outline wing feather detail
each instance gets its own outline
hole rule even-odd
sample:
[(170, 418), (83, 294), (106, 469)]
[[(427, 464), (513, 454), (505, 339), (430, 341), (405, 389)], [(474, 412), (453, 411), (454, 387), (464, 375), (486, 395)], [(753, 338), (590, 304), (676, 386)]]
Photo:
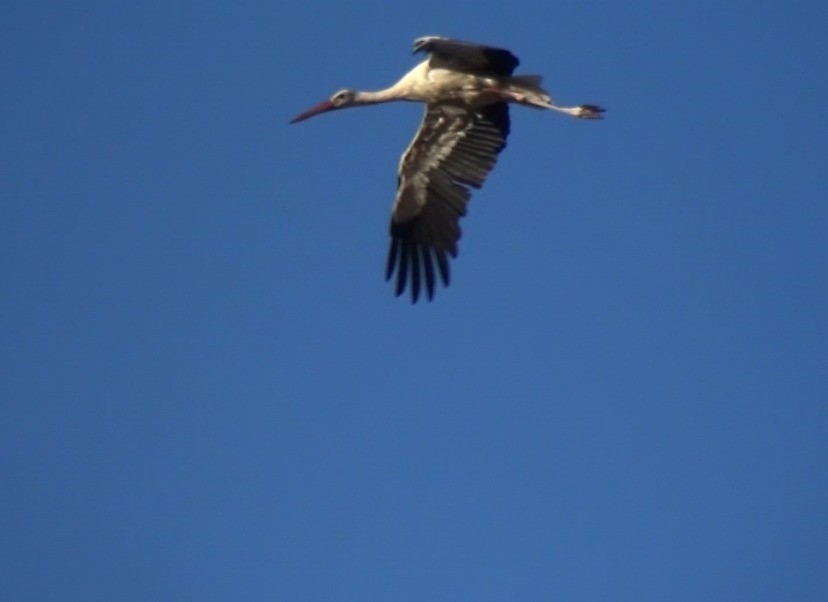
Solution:
[(423, 52), (430, 53), (429, 65), (436, 68), (444, 68), (479, 75), (510, 76), (519, 63), (519, 59), (508, 50), (500, 48), (436, 36), (429, 36), (416, 39), (414, 43), (414, 53)]
[(386, 279), (391, 279), (396, 272), (395, 294), (400, 296), (409, 284), (412, 302), (416, 302), (423, 287), (428, 300), (433, 298), (436, 282), (434, 264), (444, 285), (448, 286), (450, 279), (448, 256), (457, 257), (457, 244), (461, 236), (459, 220), (465, 215), (472, 188), (480, 188), (496, 162), (498, 154), (505, 148), (510, 125), (507, 103), (497, 103), (474, 108), (461, 104), (427, 104), (421, 127), (401, 159), (398, 174), (398, 193), (393, 207), (390, 227), (391, 241), (386, 268)]

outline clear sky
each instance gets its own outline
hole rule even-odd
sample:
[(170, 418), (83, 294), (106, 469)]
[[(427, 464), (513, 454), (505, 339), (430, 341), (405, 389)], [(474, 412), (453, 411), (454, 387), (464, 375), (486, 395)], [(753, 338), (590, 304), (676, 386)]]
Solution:
[[(828, 594), (828, 388), (826, 251), (828, 172), (828, 9), (824, 2), (437, 2), (5, 2), (0, 10), (0, 474), (0, 600), (631, 600), (827, 600)], [(584, 122), (529, 109), (513, 108), (512, 136), (486, 186), (472, 197), (451, 285), (426, 304), (395, 298), (383, 275), (397, 162), (421, 120), (421, 107), (406, 103), (343, 111), (289, 127), (288, 119), (342, 87), (384, 88), (413, 66), (411, 40), (432, 33), (506, 46), (520, 56), (522, 73), (538, 73), (561, 104), (595, 102), (609, 108), (605, 122)]]

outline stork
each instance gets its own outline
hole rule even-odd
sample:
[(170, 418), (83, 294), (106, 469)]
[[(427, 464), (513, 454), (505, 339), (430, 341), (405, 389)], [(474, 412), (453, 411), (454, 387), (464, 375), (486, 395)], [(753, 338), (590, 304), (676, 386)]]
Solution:
[(596, 105), (558, 106), (541, 86), (541, 77), (537, 75), (512, 75), (520, 61), (509, 50), (434, 36), (414, 40), (413, 52), (427, 52), (429, 56), (389, 88), (377, 91), (342, 90), (292, 119), (291, 124), (333, 110), (400, 100), (425, 102), (425, 114), (418, 131), (401, 158), (398, 170), (398, 185), (390, 223), (391, 242), (386, 265), (386, 281), (396, 273), (395, 294), (401, 296), (409, 284), (412, 304), (418, 301), (423, 281), (426, 295), (431, 301), (435, 290), (435, 264), (444, 286), (449, 286), (450, 274), (448, 256), (456, 258), (461, 231), (458, 220), (465, 215), (472, 188), (480, 188), (505, 146), (510, 127), (508, 103), (556, 111), (581, 119), (601, 119), (604, 109)]

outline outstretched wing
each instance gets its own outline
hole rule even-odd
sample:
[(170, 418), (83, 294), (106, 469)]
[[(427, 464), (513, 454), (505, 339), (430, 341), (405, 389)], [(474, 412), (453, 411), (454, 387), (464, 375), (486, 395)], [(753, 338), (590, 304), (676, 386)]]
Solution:
[(428, 104), (420, 129), (402, 157), (398, 173), (398, 192), (393, 208), (390, 227), (391, 241), (385, 277), (390, 280), (396, 270), (396, 296), (401, 295), (409, 283), (412, 302), (417, 302), (423, 279), (429, 300), (433, 297), (435, 285), (435, 262), (444, 285), (448, 285), (450, 277), (448, 255), (456, 258), (458, 241), (461, 235), (459, 219), (466, 214), (466, 207), (471, 195), (470, 188), (480, 188), (496, 162), (497, 156), (506, 145), (510, 122), (507, 103), (499, 103), (473, 108), (463, 104)]
[(520, 61), (509, 50), (435, 36), (417, 38), (414, 43), (414, 53), (421, 52), (427, 52), (431, 54), (429, 63), (432, 68), (445, 68), (480, 75), (510, 76), (518, 65)]

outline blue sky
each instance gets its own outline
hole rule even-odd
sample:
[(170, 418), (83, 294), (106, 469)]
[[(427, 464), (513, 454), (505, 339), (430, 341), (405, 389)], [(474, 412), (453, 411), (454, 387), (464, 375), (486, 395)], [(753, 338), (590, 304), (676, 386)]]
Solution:
[[(828, 132), (824, 2), (447, 3), (167, 2), (6, 3), (0, 11), (0, 279), (0, 349), (1, 599), (25, 600), (824, 600), (828, 594), (828, 522), (826, 209)], [(415, 64), (409, 44), (429, 33), (507, 46), (521, 58), (521, 73), (539, 73), (560, 103), (596, 102), (609, 108), (605, 122), (588, 122), (517, 108), (508, 145), (486, 185), (472, 200), (451, 283), (429, 304), (397, 299), (383, 275), (398, 158), (418, 126), (422, 109), (408, 103), (340, 112), (288, 127), (287, 119), (340, 88), (385, 88)]]

